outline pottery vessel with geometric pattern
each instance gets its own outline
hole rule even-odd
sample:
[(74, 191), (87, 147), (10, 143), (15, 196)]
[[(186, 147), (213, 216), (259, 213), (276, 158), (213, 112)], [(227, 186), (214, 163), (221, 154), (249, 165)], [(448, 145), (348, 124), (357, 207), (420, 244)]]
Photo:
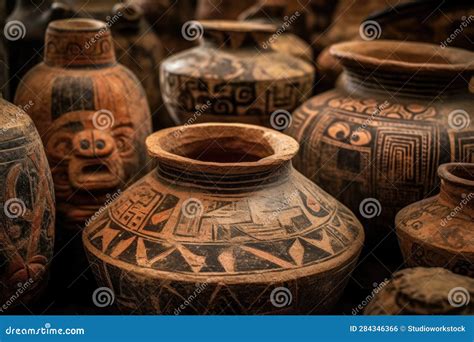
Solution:
[(148, 152), (157, 159), (158, 167), (129, 188), (84, 229), (83, 240), (92, 268), (100, 284), (113, 290), (117, 305), (125, 312), (139, 314), (232, 314), (328, 313), (338, 300), (355, 266), (364, 241), (364, 228), (349, 210), (292, 168), (291, 160), (298, 150), (298, 144), (294, 139), (274, 130), (252, 125), (210, 123), (164, 129), (147, 137)]
[(47, 30), (44, 62), (37, 65), (22, 79), (15, 98), (15, 103), (25, 108), (37, 126), (44, 143), (51, 168), (55, 185), (58, 215), (62, 221), (66, 221), (65, 228), (80, 227), (92, 215), (116, 192), (148, 172), (145, 139), (151, 132), (151, 120), (146, 95), (138, 80), (132, 72), (117, 62), (111, 33), (104, 22), (90, 19), (72, 19), (51, 22)]
[(435, 193), (438, 185), (437, 169), (439, 165), (448, 162), (474, 162), (474, 95), (469, 93), (468, 84), (474, 70), (474, 54), (465, 50), (453, 48), (441, 48), (433, 44), (378, 40), (369, 42), (350, 42), (334, 45), (330, 51), (341, 63), (345, 70), (337, 87), (310, 99), (293, 113), (293, 121), (287, 132), (302, 144), (295, 161), (295, 167), (358, 214), (365, 227), (375, 234), (373, 242), (379, 241), (377, 236), (385, 236), (393, 225), (396, 213), (405, 206)]
[(426, 267), (442, 267), (447, 268), (456, 273), (474, 277), (474, 163), (450, 163), (439, 166), (438, 173), (441, 180), (441, 190), (439, 194), (407, 206), (396, 215), (396, 226), (399, 243), (407, 265), (411, 267), (419, 266)]
[(50, 170), (41, 139), (32, 121), (23, 110), (0, 98), (0, 209), (0, 218), (2, 223), (0, 227), (0, 300), (0, 312), (17, 307), (22, 307), (37, 299), (43, 291), (47, 284), (55, 237), (55, 205), (53, 183)]
[(202, 21), (186, 28), (183, 34), (197, 37), (202, 34), (201, 45), (172, 56), (164, 61), (161, 66), (161, 89), (164, 102), (176, 124), (189, 124), (203, 122), (234, 122), (279, 127), (279, 122), (273, 122), (271, 114), (277, 111), (286, 113), (289, 121), (291, 112), (310, 96), (314, 77), (314, 68), (307, 62), (299, 58), (263, 47), (268, 44), (276, 30), (274, 25), (233, 21)]

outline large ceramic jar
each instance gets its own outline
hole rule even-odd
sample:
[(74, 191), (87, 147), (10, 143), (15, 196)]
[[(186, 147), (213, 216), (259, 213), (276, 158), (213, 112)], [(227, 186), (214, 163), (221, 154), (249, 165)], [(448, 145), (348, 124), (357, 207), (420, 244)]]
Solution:
[(239, 17), (240, 20), (244, 20), (272, 24), (277, 27), (277, 34), (268, 43), (274, 50), (293, 55), (300, 58), (304, 59), (310, 63), (313, 63), (313, 52), (311, 46), (302, 39), (293, 33), (293, 29), (297, 24), (302, 15), (302, 11), (297, 11), (288, 13), (288, 5), (286, 0), (262, 0), (242, 13)]
[(12, 13), (8, 17), (3, 31), (9, 57), (8, 65), (9, 71), (9, 75), (10, 95), (13, 97), (19, 82), (24, 75), (33, 67), (41, 61), (44, 44), (44, 36), (48, 23), (53, 20), (65, 17), (71, 13), (68, 10), (62, 3), (49, 0), (17, 0)]
[(385, 235), (393, 225), (396, 213), (406, 205), (422, 199), (433, 192), (438, 184), (437, 165), (451, 161), (474, 162), (474, 127), (471, 123), (474, 119), (474, 96), (468, 92), (468, 83), (473, 70), (474, 54), (464, 50), (447, 48), (443, 49), (431, 44), (393, 41), (373, 41), (369, 42), (351, 42), (334, 45), (331, 50), (333, 55), (340, 59), (345, 71), (337, 88), (312, 98), (293, 113), (293, 123), (287, 132), (301, 143), (301, 149), (295, 160), (296, 168), (350, 208), (360, 216), (375, 235)]
[(410, 266), (442, 267), (448, 268), (453, 272), (474, 277), (474, 233), (472, 229), (474, 225), (474, 164), (452, 163), (441, 165), (437, 171), (441, 180), (441, 189), (440, 194), (410, 205), (399, 212), (396, 218), (396, 227), (401, 249), (406, 262)]
[(395, 273), (392, 280), (384, 284), (366, 308), (363, 314), (370, 315), (474, 315), (474, 303), (471, 298), (474, 296), (474, 279), (467, 277), (455, 274), (443, 268), (426, 268), (418, 267), (401, 270)]
[[(104, 22), (88, 19), (72, 19), (52, 22), (47, 29), (44, 62), (32, 69), (23, 79), (16, 94), (15, 103), (24, 107), (35, 122), (45, 145), (54, 180), (59, 213), (62, 219), (76, 223), (81, 223), (97, 211), (105, 202), (110, 194), (122, 189), (130, 180), (146, 172), (146, 159), (145, 138), (151, 131), (151, 120), (145, 93), (139, 82), (130, 70), (117, 63), (111, 34)], [(28, 102), (33, 104), (26, 109)]]
[(268, 126), (272, 124), (269, 116), (276, 111), (292, 111), (310, 95), (315, 70), (310, 64), (298, 58), (269, 49), (261, 48), (276, 30), (272, 25), (229, 21), (202, 21), (199, 27), (196, 23), (196, 29), (203, 28), (202, 45), (175, 55), (165, 60), (161, 66), (161, 86), (164, 102), (173, 118), (177, 124), (187, 124), (210, 121), (251, 123)]
[(0, 205), (1, 209), (0, 242), (0, 300), (2, 304), (1, 311), (27, 304), (38, 298), (46, 286), (48, 279), (49, 266), (53, 255), (55, 214), (54, 192), (50, 169), (46, 157), (40, 137), (32, 121), (24, 111), (0, 98)]
[(172, 122), (163, 105), (160, 89), (159, 74), (159, 66), (164, 56), (164, 49), (160, 41), (148, 24), (140, 7), (129, 2), (120, 2), (116, 0), (63, 0), (68, 2), (74, 9), (79, 17), (87, 17), (105, 21), (108, 27), (112, 30), (117, 61), (131, 70), (137, 76), (145, 90), (152, 115), (154, 129), (171, 126)]
[(84, 245), (95, 273), (102, 285), (113, 289), (118, 306), (126, 312), (154, 314), (192, 313), (207, 314), (320, 313), (329, 311), (338, 300), (355, 265), (364, 240), (364, 229), (349, 210), (293, 169), (291, 161), (299, 145), (290, 137), (271, 129), (251, 125), (210, 123), (172, 128), (160, 131), (147, 138), (148, 152), (157, 159), (158, 167), (127, 190), (83, 232)]

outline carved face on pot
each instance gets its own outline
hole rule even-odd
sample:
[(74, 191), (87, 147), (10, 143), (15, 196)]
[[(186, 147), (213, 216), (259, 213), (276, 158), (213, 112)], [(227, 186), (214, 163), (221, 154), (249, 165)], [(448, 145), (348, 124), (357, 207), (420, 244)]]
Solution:
[[(102, 197), (100, 192), (122, 186), (132, 177), (135, 166), (140, 162), (135, 149), (135, 143), (133, 139), (134, 132), (132, 123), (126, 115), (118, 121), (111, 111), (103, 110), (101, 111), (78, 111), (66, 113), (54, 121), (46, 139), (46, 149), (51, 164), (57, 166), (53, 168), (53, 175), (56, 191), (56, 195), (59, 200), (70, 198), (73, 194), (76, 198), (77, 193), (85, 192), (90, 193), (88, 197), (93, 196), (95, 191), (99, 191), (98, 198)], [(77, 196), (79, 204), (84, 196)]]

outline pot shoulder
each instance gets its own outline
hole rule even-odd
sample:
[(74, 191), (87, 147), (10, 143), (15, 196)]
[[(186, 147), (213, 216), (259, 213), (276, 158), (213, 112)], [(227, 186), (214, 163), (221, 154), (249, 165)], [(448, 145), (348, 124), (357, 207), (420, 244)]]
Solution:
[(148, 276), (196, 281), (263, 282), (278, 278), (284, 280), (327, 272), (347, 266), (360, 252), (364, 238), (363, 228), (350, 211), (295, 171), (288, 181), (273, 187), (242, 193), (214, 194), (207, 189), (200, 191), (165, 183), (152, 172), (132, 186), (121, 196), (90, 222), (83, 234), (86, 250), (105, 262), (125, 270)]

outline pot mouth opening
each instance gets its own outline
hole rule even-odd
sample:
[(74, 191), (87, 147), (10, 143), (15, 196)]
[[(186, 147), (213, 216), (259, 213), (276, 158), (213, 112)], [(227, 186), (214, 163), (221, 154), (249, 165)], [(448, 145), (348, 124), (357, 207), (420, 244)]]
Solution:
[(474, 164), (470, 163), (450, 163), (439, 166), (438, 170), (438, 174), (441, 179), (461, 186), (468, 187), (474, 187)]
[(226, 168), (233, 168), (269, 166), (281, 164), (292, 159), (297, 152), (299, 147), (298, 143), (292, 138), (280, 132), (267, 128), (251, 125), (241, 124), (206, 123), (187, 126), (174, 127), (162, 130), (151, 135), (147, 138), (146, 142), (149, 153), (160, 161), (165, 163), (180, 164), (187, 168), (201, 167)]
[(103, 22), (98, 20), (93, 19), (77, 18), (74, 19), (70, 19), (58, 20), (54, 21), (49, 24), (49, 28), (60, 31), (69, 31), (84, 32), (99, 31), (107, 28), (107, 24)]
[(433, 44), (417, 42), (407, 42), (392, 40), (378, 40), (376, 41), (360, 41), (346, 42), (333, 45), (330, 49), (330, 53), (335, 57), (341, 59), (342, 64), (363, 67), (366, 65), (383, 70), (421, 72), (425, 71), (466, 72), (474, 72), (474, 53), (463, 49), (449, 47), (443, 48), (437, 45)]
[(258, 32), (273, 33), (276, 31), (276, 27), (272, 24), (268, 24), (255, 22), (237, 21), (227, 20), (200, 20), (199, 22), (202, 26), (205, 31), (213, 31), (236, 32), (240, 32), (244, 33), (251, 32)]

